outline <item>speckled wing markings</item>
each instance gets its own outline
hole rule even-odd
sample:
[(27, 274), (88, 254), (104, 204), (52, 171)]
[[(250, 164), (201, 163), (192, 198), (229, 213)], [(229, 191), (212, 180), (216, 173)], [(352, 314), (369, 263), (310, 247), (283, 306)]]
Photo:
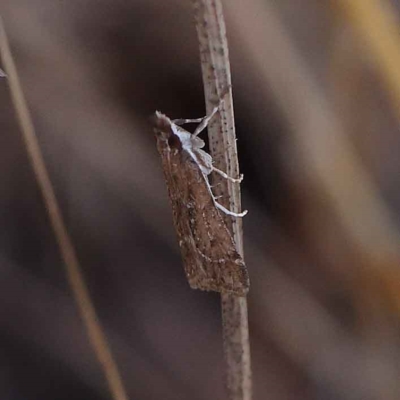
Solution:
[(211, 157), (200, 149), (204, 144), (201, 139), (178, 127), (164, 115), (156, 113), (156, 129), (157, 145), (162, 161), (170, 199), (172, 206), (174, 223), (177, 233), (185, 270), (190, 286), (194, 288), (234, 294), (242, 296), (248, 292), (249, 281), (246, 267), (242, 258), (238, 253), (231, 235), (225, 224), (211, 192), (205, 171), (212, 170), (200, 164), (211, 162)]

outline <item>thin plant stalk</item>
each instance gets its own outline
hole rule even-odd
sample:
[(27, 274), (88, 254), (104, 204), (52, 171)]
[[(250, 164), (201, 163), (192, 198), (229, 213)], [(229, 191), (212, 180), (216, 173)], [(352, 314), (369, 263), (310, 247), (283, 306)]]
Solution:
[(400, 35), (398, 12), (390, 1), (384, 0), (340, 0), (334, 3), (358, 34), (359, 38), (367, 52), (372, 56), (374, 64), (378, 67), (377, 70), (386, 86), (388, 94), (390, 95), (393, 106), (398, 118), (400, 118), (400, 44), (399, 33)]
[[(232, 177), (239, 177), (239, 171), (232, 99), (230, 66), (225, 24), (220, 0), (194, 0), (194, 11), (199, 43), (207, 114), (211, 111), (220, 98), (224, 96), (224, 100), (220, 112), (220, 118), (215, 118), (208, 128), (210, 149), (215, 165)], [(250, 400), (252, 396), (252, 379), (248, 325), (247, 298), (226, 294), (221, 294), (221, 302), (223, 337), (227, 371), (227, 385), (230, 400)], [(234, 183), (215, 175), (213, 183), (217, 183), (214, 189), (216, 196), (222, 196), (220, 200), (226, 207), (235, 212), (241, 212), (240, 187), (238, 183)], [(234, 238), (239, 253), (243, 256), (243, 243), (242, 220), (225, 215), (224, 219)]]
[(90, 343), (99, 362), (114, 400), (128, 400), (119, 371), (91, 300), (76, 253), (66, 227), (42, 154), (27, 103), (24, 95), (3, 23), (0, 17), (0, 52), (9, 84), (11, 96), (15, 108), (23, 139), (34, 174), (43, 197), (53, 231), (60, 249), (61, 256), (64, 262), (70, 287), (76, 302), (88, 335)]

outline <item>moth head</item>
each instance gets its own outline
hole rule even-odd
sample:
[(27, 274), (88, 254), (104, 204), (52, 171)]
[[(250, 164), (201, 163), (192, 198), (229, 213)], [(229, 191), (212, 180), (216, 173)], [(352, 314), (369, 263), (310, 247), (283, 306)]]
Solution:
[(158, 140), (163, 142), (171, 148), (174, 149), (182, 149), (182, 144), (180, 138), (174, 133), (172, 121), (165, 115), (157, 111), (156, 111), (153, 117), (154, 131)]

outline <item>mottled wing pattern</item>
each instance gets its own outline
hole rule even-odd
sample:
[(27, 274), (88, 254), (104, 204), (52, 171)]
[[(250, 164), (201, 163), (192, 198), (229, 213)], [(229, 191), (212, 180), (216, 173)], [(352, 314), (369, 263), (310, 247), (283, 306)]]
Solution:
[(246, 267), (242, 258), (236, 250), (232, 237), (225, 224), (218, 210), (215, 206), (204, 177), (199, 167), (185, 150), (175, 143), (169, 143), (163, 138), (157, 137), (158, 149), (161, 156), (170, 199), (172, 205), (174, 222), (177, 233), (185, 270), (190, 286), (195, 288), (239, 295), (244, 295), (248, 292), (249, 281)]

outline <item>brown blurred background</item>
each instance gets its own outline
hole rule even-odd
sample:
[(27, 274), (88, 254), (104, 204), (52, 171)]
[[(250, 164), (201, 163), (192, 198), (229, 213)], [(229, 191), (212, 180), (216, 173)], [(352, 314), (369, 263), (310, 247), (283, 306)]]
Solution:
[[(246, 178), (242, 184), (243, 208), (250, 210), (244, 221), (245, 258), (250, 272), (249, 319), (254, 379), (254, 399), (288, 400), (293, 399), (389, 400), (400, 398), (400, 245), (400, 138), (395, 80), (391, 81), (367, 36), (360, 31), (358, 16), (345, 7), (346, 1), (294, 0), (224, 1), (231, 62), (240, 167)], [(157, 108), (173, 118), (194, 118), (205, 114), (197, 41), (190, 1), (97, 0), (93, 1), (2, 0), (0, 8), (46, 162), (92, 296), (116, 358), (131, 399), (225, 399), (219, 295), (190, 290), (184, 276), (158, 154), (148, 117)], [(0, 259), (0, 398), (4, 400), (69, 399), (111, 399), (108, 389), (89, 343), (69, 288), (54, 236), (21, 137), (6, 79), (1, 79)], [(377, 1), (386, 17), (397, 28), (400, 13), (397, 2)], [(400, 36), (394, 30), (392, 38), (400, 44)]]

